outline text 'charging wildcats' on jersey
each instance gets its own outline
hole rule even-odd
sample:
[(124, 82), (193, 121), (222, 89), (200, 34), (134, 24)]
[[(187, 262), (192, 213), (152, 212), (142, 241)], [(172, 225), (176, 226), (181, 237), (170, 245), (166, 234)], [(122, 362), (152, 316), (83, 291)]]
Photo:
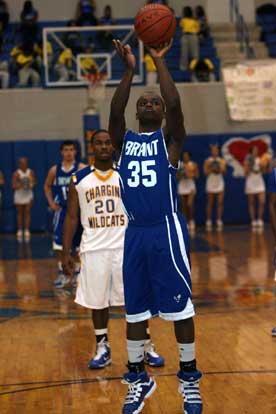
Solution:
[(131, 131), (127, 131), (124, 138), (124, 143), (119, 164), (120, 180), (123, 201), (125, 209), (128, 215), (129, 222), (140, 226), (153, 224), (165, 221), (165, 216), (170, 216), (178, 210), (178, 201), (176, 175), (177, 168), (170, 165), (162, 129), (150, 133), (136, 133)]
[(68, 194), (69, 190), (69, 186), (72, 174), (76, 172), (78, 168), (78, 162), (75, 162), (72, 166), (72, 168), (68, 171), (64, 171), (62, 167), (62, 163), (57, 164), (56, 170), (56, 174), (55, 179), (53, 185), (53, 196), (55, 203), (63, 207), (66, 207), (67, 203)]
[(109, 249), (123, 248), (124, 240), (124, 235), (127, 224), (127, 218), (124, 212), (121, 197), (121, 193), (119, 181), (119, 174), (114, 168), (104, 172), (97, 170), (91, 165), (73, 174), (73, 180), (78, 195), (83, 233), (80, 249), (81, 253), (92, 250)]

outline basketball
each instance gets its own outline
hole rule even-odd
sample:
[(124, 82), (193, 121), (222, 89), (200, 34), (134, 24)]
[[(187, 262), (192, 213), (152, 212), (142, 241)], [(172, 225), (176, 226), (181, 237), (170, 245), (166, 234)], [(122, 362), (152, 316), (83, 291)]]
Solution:
[(154, 4), (149, 4), (140, 9), (135, 19), (135, 31), (138, 37), (145, 45), (154, 46), (158, 46), (169, 42), (174, 35), (176, 30), (176, 19), (173, 11), (166, 6), (156, 3), (152, 3)]

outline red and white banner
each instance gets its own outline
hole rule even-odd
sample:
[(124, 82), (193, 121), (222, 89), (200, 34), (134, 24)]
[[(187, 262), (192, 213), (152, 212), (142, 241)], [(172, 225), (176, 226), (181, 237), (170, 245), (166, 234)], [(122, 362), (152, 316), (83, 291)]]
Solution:
[(267, 60), (259, 61), (253, 60), (226, 67), (222, 69), (227, 101), (231, 119), (237, 121), (254, 120), (271, 120), (276, 119), (276, 62), (273, 60)]

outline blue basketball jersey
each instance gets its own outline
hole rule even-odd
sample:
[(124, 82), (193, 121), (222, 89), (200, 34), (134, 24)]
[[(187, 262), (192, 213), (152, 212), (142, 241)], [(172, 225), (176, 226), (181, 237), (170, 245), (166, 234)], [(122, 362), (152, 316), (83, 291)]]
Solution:
[(169, 163), (165, 140), (162, 129), (149, 133), (136, 133), (130, 130), (126, 132), (119, 165), (120, 180), (122, 197), (125, 209), (129, 219), (129, 224), (133, 224), (142, 226), (160, 223), (165, 221), (166, 217), (171, 217), (178, 209), (178, 201), (176, 175), (177, 168), (175, 168)]
[(268, 192), (276, 193), (276, 167), (275, 167), (272, 172), (269, 176), (268, 181)]
[(66, 207), (69, 189), (69, 186), (72, 174), (76, 172), (78, 169), (78, 162), (75, 162), (70, 170), (70, 171), (65, 172), (62, 167), (62, 163), (57, 164), (56, 171), (56, 175), (53, 186), (53, 191), (52, 189), (53, 196), (55, 203), (56, 203), (63, 207)]

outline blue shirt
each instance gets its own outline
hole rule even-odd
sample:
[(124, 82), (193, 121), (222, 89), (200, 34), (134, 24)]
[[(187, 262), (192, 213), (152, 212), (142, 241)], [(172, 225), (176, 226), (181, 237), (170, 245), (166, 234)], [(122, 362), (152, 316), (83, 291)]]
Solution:
[(57, 164), (56, 171), (56, 176), (53, 184), (53, 188), (52, 192), (54, 201), (58, 204), (63, 207), (66, 207), (69, 189), (70, 182), (72, 174), (76, 172), (78, 169), (78, 162), (75, 162), (70, 171), (65, 172), (62, 167), (62, 163)]
[(178, 209), (178, 201), (176, 175), (177, 168), (175, 168), (169, 163), (165, 140), (161, 129), (151, 133), (136, 133), (132, 131), (127, 131), (124, 138), (124, 143), (119, 164), (119, 169), (122, 198), (125, 209), (129, 219), (129, 224), (144, 226), (160, 223), (165, 221), (166, 217), (171, 217)]

